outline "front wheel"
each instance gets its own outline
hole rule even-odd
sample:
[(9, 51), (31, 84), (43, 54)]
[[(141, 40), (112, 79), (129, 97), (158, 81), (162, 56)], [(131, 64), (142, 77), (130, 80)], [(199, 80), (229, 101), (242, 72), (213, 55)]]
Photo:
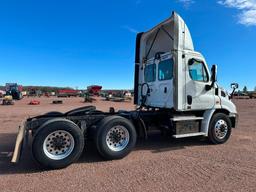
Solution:
[(95, 137), (95, 140), (98, 151), (101, 155), (104, 158), (109, 160), (116, 159), (120, 159), (124, 157), (129, 154), (134, 147), (136, 143), (137, 135), (135, 128), (131, 122), (129, 120), (122, 117), (116, 116), (111, 116), (103, 119), (100, 123), (97, 128), (98, 128), (97, 133)]
[(229, 138), (231, 134), (231, 122), (228, 116), (222, 113), (218, 113), (213, 116), (211, 121), (209, 127), (208, 137), (210, 142), (214, 144), (221, 144), (226, 142)]

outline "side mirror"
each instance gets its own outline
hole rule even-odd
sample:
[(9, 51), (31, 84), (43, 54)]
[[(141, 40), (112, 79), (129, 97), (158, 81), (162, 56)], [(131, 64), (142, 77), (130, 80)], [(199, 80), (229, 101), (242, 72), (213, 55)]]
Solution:
[(213, 65), (211, 69), (211, 77), (212, 83), (215, 83), (217, 80), (217, 65)]
[(205, 90), (206, 88), (206, 92), (207, 91), (211, 90), (214, 86), (214, 85), (217, 80), (217, 65), (213, 65), (211, 69), (211, 81), (212, 81), (211, 85), (206, 85)]
[(239, 85), (238, 83), (231, 83), (231, 87), (233, 90), (230, 96), (230, 99), (232, 99), (236, 89), (238, 89)]
[(237, 83), (231, 83), (231, 88), (234, 89), (238, 89), (239, 88), (239, 84)]

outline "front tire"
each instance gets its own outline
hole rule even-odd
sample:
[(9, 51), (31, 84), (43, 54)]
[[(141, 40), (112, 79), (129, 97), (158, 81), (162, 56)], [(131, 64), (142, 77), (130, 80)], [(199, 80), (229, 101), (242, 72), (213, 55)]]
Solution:
[(129, 120), (119, 116), (111, 116), (105, 118), (101, 121), (97, 127), (97, 132), (95, 138), (97, 149), (100, 154), (104, 159), (111, 160), (116, 159), (120, 159), (128, 155), (135, 146), (137, 137), (137, 134), (135, 128), (131, 122)]
[(83, 134), (81, 130), (77, 125), (70, 121), (63, 119), (57, 119), (59, 120), (54, 120), (41, 127), (35, 134), (32, 145), (32, 149), (33, 155), (37, 162), (41, 165), (46, 168), (53, 169), (57, 169), (66, 167), (77, 160), (80, 156), (83, 150), (84, 146), (84, 138)]
[(228, 116), (225, 114), (221, 113), (217, 113), (212, 117), (209, 128), (208, 137), (209, 141), (214, 144), (222, 144), (226, 142), (229, 138), (231, 134), (231, 129), (232, 129), (231, 125), (232, 125), (230, 120)]

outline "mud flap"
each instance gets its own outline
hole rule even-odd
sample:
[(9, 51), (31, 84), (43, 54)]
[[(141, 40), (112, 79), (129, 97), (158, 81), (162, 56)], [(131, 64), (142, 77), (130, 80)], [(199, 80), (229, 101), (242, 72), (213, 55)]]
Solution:
[(12, 158), (11, 162), (14, 163), (18, 163), (22, 152), (22, 147), (25, 142), (24, 140), (26, 139), (26, 121), (23, 121), (21, 125), (19, 126), (19, 130), (16, 140), (15, 147)]

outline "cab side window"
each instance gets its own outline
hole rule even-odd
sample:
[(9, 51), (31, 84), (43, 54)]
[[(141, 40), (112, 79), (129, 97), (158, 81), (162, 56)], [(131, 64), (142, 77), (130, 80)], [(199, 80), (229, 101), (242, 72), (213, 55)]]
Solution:
[(195, 59), (190, 59), (188, 63), (189, 73), (190, 76), (192, 80), (196, 81), (207, 82), (208, 82), (209, 78), (203, 62)]
[(144, 71), (144, 78), (145, 82), (154, 82), (156, 79), (156, 64), (147, 64)]
[(165, 80), (169, 80), (173, 78), (173, 59), (169, 59), (167, 60), (161, 61), (158, 66), (158, 80), (162, 81)]

